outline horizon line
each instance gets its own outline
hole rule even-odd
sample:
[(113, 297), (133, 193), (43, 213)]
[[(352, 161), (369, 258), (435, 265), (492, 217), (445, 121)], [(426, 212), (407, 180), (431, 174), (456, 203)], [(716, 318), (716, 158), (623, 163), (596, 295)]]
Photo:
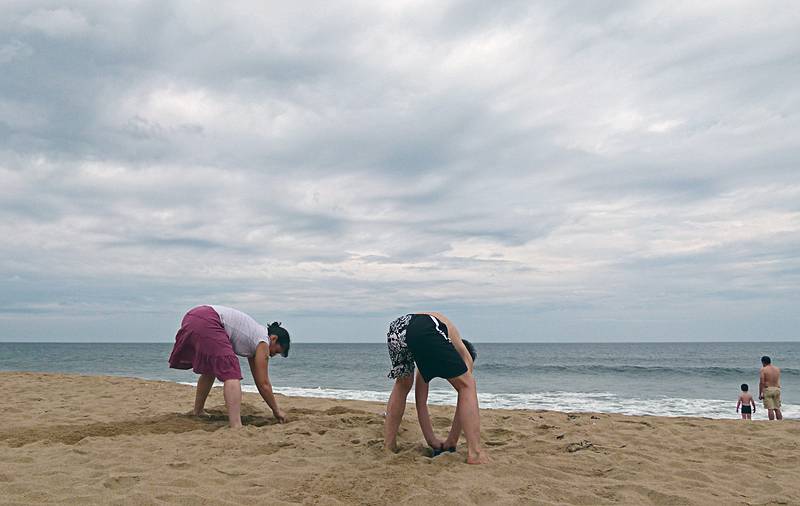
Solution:
[[(637, 341), (488, 341), (468, 340), (477, 344), (702, 344), (725, 343), (800, 343), (800, 338), (788, 340), (767, 340), (763, 341), (743, 340), (699, 340), (663, 341), (659, 340)], [(0, 344), (174, 344), (174, 341), (71, 341), (52, 340), (8, 341), (0, 340)], [(382, 341), (330, 341), (326, 342), (312, 341), (296, 341), (292, 344), (386, 344)]]

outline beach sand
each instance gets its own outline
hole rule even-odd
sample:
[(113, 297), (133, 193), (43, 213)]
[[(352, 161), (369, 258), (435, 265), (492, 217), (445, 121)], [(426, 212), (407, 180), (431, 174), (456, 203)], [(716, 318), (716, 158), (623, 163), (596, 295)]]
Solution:
[[(484, 466), (466, 466), (463, 438), (458, 452), (430, 458), (419, 430), (413, 403), (408, 405), (399, 438), (401, 452), (387, 455), (382, 449), (383, 403), (280, 397), (279, 401), (291, 421), (277, 425), (258, 394), (244, 394), (244, 429), (227, 429), (221, 389), (214, 388), (207, 404), (213, 419), (203, 421), (186, 415), (193, 405), (194, 389), (190, 386), (131, 378), (0, 372), (4, 395), (0, 396), (0, 503), (7, 504), (305, 504), (434, 504), (438, 506), (470, 504), (800, 504), (800, 422), (787, 420), (780, 423), (506, 410), (482, 410), (482, 441), (494, 462)], [(431, 406), (433, 423), (443, 438), (454, 408)]]

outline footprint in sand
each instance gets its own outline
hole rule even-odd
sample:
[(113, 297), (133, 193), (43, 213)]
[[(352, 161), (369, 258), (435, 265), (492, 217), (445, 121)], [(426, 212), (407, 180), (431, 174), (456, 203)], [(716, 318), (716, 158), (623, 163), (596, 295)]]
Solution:
[(338, 415), (350, 413), (359, 414), (365, 414), (365, 412), (361, 410), (356, 410), (347, 408), (340, 406), (336, 406), (323, 411), (327, 415)]
[(511, 430), (502, 428), (496, 428), (492, 429), (485, 430), (486, 435), (492, 440), (498, 441), (504, 439), (510, 439), (517, 435), (517, 433)]
[(583, 440), (579, 442), (574, 442), (567, 445), (566, 451), (570, 453), (574, 453), (583, 450), (589, 449), (593, 449), (594, 445), (590, 441), (586, 440)]
[(197, 482), (192, 480), (186, 479), (179, 479), (171, 481), (167, 484), (172, 487), (181, 488), (192, 489), (197, 486)]
[(121, 476), (117, 477), (113, 477), (105, 481), (103, 484), (104, 487), (114, 490), (130, 488), (140, 481), (141, 478), (138, 476)]

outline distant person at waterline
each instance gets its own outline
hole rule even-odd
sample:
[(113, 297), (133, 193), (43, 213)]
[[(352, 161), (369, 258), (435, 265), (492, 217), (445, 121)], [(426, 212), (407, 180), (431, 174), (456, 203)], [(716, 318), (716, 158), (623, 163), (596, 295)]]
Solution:
[(763, 404), (768, 413), (769, 420), (782, 420), (781, 405), (780, 369), (771, 364), (771, 360), (769, 356), (761, 356), (762, 367), (760, 371), (759, 399), (763, 400)]
[(384, 447), (390, 451), (397, 451), (396, 439), (405, 408), (407, 396), (414, 384), (415, 364), (425, 383), (436, 377), (447, 379), (458, 393), (458, 398), (454, 423), (462, 426), (467, 442), (467, 464), (480, 464), (489, 461), (480, 449), (480, 418), (476, 384), (472, 371), (473, 363), (469, 353), (455, 325), (440, 313), (433, 312), (404, 315), (390, 323), (387, 341), (392, 368), (388, 377), (396, 380), (387, 405), (387, 413), (384, 426)]
[(739, 413), (741, 407), (741, 418), (744, 420), (748, 420), (752, 419), (752, 414), (754, 414), (756, 410), (756, 406), (755, 401), (749, 391), (749, 384), (741, 384), (741, 392), (738, 398), (736, 409), (737, 413)]
[(231, 429), (241, 427), (241, 370), (237, 356), (247, 357), (257, 389), (277, 420), (282, 423), (286, 421), (286, 416), (279, 407), (273, 393), (268, 372), (268, 358), (279, 354), (287, 358), (290, 347), (290, 335), (277, 321), (265, 327), (246, 314), (233, 308), (216, 305), (203, 305), (191, 309), (184, 317), (175, 339), (175, 343), (169, 359), (170, 369), (191, 369), (201, 376), (198, 380), (193, 415), (204, 416), (205, 402), (216, 378), (223, 382), (223, 393)]
[[(419, 370), (417, 370), (414, 383), (415, 393), (415, 401), (419, 424), (427, 443), (432, 450), (432, 455), (436, 456), (444, 452), (455, 452), (462, 430), (458, 417), (454, 417), (449, 434), (444, 441), (438, 439), (435, 434), (429, 412), (427, 403), (429, 392), (429, 383), (425, 382)], [(473, 364), (477, 357), (477, 353), (472, 343), (465, 339), (462, 340), (472, 360)]]

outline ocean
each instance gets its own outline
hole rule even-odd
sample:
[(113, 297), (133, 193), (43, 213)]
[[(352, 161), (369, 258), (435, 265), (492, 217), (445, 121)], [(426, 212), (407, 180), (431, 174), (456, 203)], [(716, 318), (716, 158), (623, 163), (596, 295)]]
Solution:
[[(644, 415), (738, 418), (735, 407), (741, 383), (748, 383), (756, 398), (761, 355), (771, 355), (774, 364), (782, 369), (783, 413), (786, 418), (800, 418), (800, 342), (762, 343), (475, 343), (478, 353), (475, 367), (481, 408), (557, 410), (567, 412), (587, 411)], [(270, 377), (276, 392), (287, 395), (347, 399), (387, 401), (393, 382), (386, 377), (390, 360), (384, 343), (355, 343), (327, 344), (293, 343), (289, 358), (275, 357), (269, 361)], [(0, 343), (0, 370), (53, 372), (98, 375), (116, 375), (193, 384), (197, 378), (192, 372), (168, 369), (167, 362), (172, 343)], [(430, 403), (455, 405), (455, 392), (443, 379), (431, 381)], [(256, 392), (246, 360), (241, 359), (245, 391)], [(766, 415), (759, 402), (754, 419), (765, 419)]]

